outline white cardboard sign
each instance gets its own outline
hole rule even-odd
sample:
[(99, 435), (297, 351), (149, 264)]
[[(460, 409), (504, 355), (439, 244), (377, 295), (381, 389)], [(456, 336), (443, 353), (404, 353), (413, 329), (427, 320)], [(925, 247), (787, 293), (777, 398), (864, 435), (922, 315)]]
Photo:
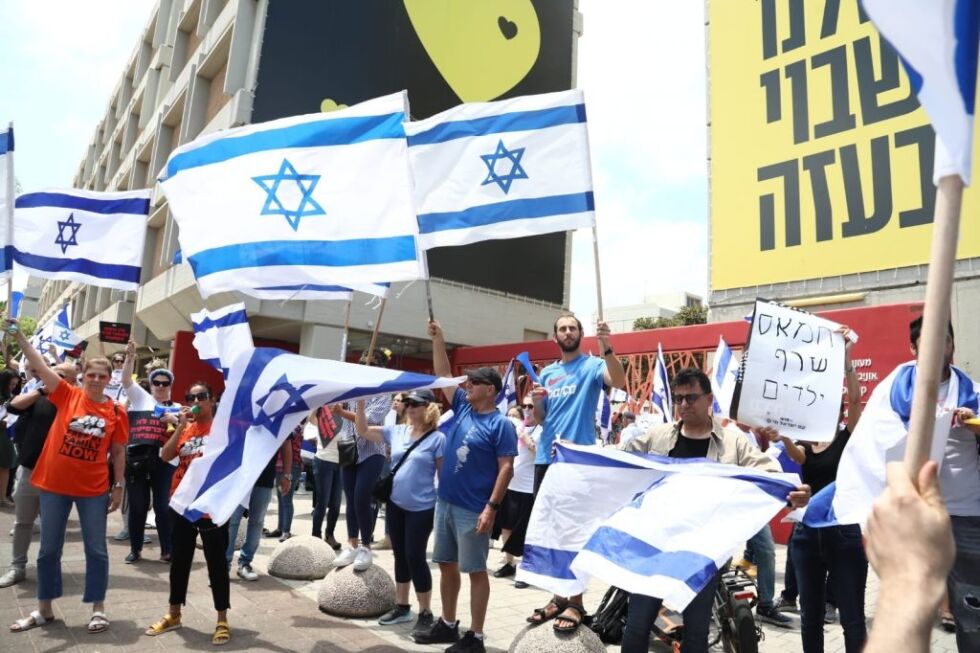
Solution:
[(772, 427), (791, 439), (816, 442), (831, 441), (836, 436), (844, 374), (844, 338), (836, 331), (840, 325), (812, 314), (758, 299), (755, 307), (742, 375), (733, 400), (732, 415), (738, 422), (755, 427)]

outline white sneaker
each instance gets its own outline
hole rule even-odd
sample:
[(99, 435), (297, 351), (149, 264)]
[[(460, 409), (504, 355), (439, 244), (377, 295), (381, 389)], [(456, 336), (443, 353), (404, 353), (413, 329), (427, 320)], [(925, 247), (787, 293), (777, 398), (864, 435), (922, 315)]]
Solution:
[(18, 583), (24, 580), (26, 575), (25, 570), (16, 568), (10, 568), (7, 573), (0, 577), (0, 588), (5, 588)]
[(362, 546), (357, 549), (353, 565), (353, 569), (356, 571), (365, 571), (371, 566), (373, 559), (372, 550)]
[(336, 557), (333, 562), (333, 565), (338, 568), (344, 567), (349, 565), (355, 561), (358, 551), (346, 545), (341, 552)]
[(250, 565), (239, 565), (237, 572), (238, 577), (244, 580), (249, 581), (256, 581), (259, 577), (257, 573), (254, 571)]

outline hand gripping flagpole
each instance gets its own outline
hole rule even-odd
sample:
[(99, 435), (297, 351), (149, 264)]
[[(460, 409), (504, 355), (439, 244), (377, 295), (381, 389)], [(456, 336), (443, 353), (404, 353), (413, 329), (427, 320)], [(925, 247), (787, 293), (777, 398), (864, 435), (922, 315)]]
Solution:
[(963, 182), (959, 175), (944, 176), (938, 181), (935, 219), (926, 290), (923, 324), (919, 342), (915, 385), (904, 463), (913, 483), (917, 482), (919, 470), (929, 457), (935, 423), (935, 409), (944, 363), (944, 348), (951, 311), (951, 294), (959, 229), (963, 186)]

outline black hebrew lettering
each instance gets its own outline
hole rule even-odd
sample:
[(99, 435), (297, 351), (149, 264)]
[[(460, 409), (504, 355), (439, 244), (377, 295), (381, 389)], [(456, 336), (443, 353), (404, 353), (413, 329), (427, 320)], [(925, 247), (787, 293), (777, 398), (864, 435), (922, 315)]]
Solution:
[[(779, 55), (778, 44), (776, 0), (762, 0), (761, 5), (762, 17), (763, 49), (763, 58), (767, 59)], [(789, 0), (788, 6), (789, 12), (789, 34), (782, 42), (782, 52), (787, 52), (805, 45), (805, 25), (803, 0)]]
[(772, 316), (768, 314), (762, 313), (757, 316), (756, 321), (759, 326), (759, 331), (760, 335), (766, 334), (770, 329), (772, 325)]
[(771, 400), (777, 399), (778, 395), (778, 383), (775, 381), (767, 379), (764, 383), (763, 392), (763, 398)]
[(793, 132), (794, 144), (804, 143), (809, 140), (809, 110), (806, 59), (786, 65), (785, 76), (790, 82), (792, 97), (793, 121)]
[[(757, 178), (760, 182), (783, 177), (784, 195), (785, 241), (786, 247), (801, 245), (800, 224), (800, 178), (797, 164), (794, 159), (758, 168)], [(763, 251), (775, 249), (775, 194), (760, 195), (760, 249)]]
[[(808, 323), (800, 322), (793, 337), (795, 339), (799, 339), (803, 342), (808, 344), (813, 342), (814, 336), (812, 327)], [(809, 334), (809, 340), (804, 338), (800, 338), (800, 334), (804, 327)]]
[(840, 0), (825, 0), (824, 11), (821, 27), (820, 39), (824, 39), (837, 33), (840, 5)]
[(803, 157), (802, 162), (803, 169), (809, 173), (811, 184), (814, 206), (816, 226), (816, 235), (817, 241), (825, 241), (833, 239), (833, 217), (830, 193), (827, 178), (826, 167), (836, 162), (834, 150), (826, 151)]
[(794, 352), (789, 352), (791, 353), (799, 358), (800, 367), (800, 371), (803, 371), (804, 368), (803, 359), (802, 355), (797, 352), (793, 351)]
[(798, 390), (798, 401), (802, 401), (803, 392), (804, 388), (801, 386), (795, 386), (794, 384), (793, 388)]
[(856, 128), (856, 115), (850, 111), (850, 100), (848, 84), (847, 49), (845, 44), (814, 55), (811, 60), (813, 70), (827, 65), (830, 71), (832, 110), (832, 116), (831, 120), (814, 125), (814, 139), (850, 130)]
[(895, 133), (895, 144), (896, 148), (916, 145), (918, 149), (920, 190), (922, 201), (919, 208), (899, 212), (899, 224), (901, 228), (923, 225), (932, 223), (934, 213), (936, 190), (932, 177), (934, 165), (935, 145), (935, 135), (931, 124), (921, 126)]
[(827, 370), (828, 364), (828, 360), (826, 357), (818, 359), (812, 356), (810, 357), (811, 363), (811, 370), (814, 372), (823, 372)]
[(833, 332), (827, 327), (823, 326), (819, 326), (817, 333), (817, 339), (816, 339), (818, 346), (821, 342), (821, 337), (825, 332), (830, 342), (831, 348), (833, 348)]
[(900, 63), (897, 55), (892, 47), (884, 39), (878, 38), (881, 64), (881, 77), (876, 79), (872, 54), (871, 37), (863, 37), (853, 43), (856, 75), (863, 125), (873, 124), (912, 112), (920, 105), (910, 84), (908, 93), (905, 97), (882, 104), (879, 103), (879, 95), (898, 89), (901, 84)]
[(765, 90), (766, 106), (766, 119), (767, 123), (772, 123), (781, 119), (781, 81), (779, 68), (760, 74), (760, 86)]
[(783, 362), (783, 371), (786, 371), (787, 362), (787, 358), (786, 351), (780, 348), (777, 348), (774, 353), (774, 357), (778, 360), (782, 354)]
[(809, 395), (812, 395), (812, 399), (807, 404), (807, 406), (812, 406), (817, 400), (817, 393), (812, 390), (809, 386), (807, 386), (806, 391)]
[(776, 334), (778, 336), (782, 335), (784, 337), (789, 338), (789, 333), (788, 329), (792, 324), (793, 321), (792, 318), (786, 318), (785, 321), (781, 318), (777, 317)]
[(848, 218), (843, 227), (843, 237), (852, 237), (877, 232), (887, 224), (892, 214), (892, 196), (891, 171), (888, 136), (881, 136), (871, 140), (871, 175), (874, 209), (870, 215), (865, 215), (865, 205), (856, 145), (843, 146), (840, 151)]

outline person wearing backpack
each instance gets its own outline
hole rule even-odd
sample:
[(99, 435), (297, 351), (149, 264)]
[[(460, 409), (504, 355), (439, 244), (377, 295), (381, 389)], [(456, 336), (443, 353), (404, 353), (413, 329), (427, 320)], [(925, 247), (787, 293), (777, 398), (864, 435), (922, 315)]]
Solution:
[(368, 426), (364, 401), (357, 402), (355, 420), (357, 431), (368, 440), (386, 443), (391, 449), (392, 472), (379, 480), (375, 487), (375, 498), (382, 500), (388, 493), (386, 515), (395, 561), (396, 607), (379, 619), (379, 625), (389, 625), (410, 622), (412, 618), (408, 597), (410, 583), (414, 584), (419, 604), (419, 614), (413, 632), (429, 631), (434, 621), (430, 606), (432, 578), (426, 559), (427, 543), (433, 528), (436, 497), (435, 478), (441, 469), (445, 444), (445, 435), (437, 430), (440, 412), (435, 396), (430, 390), (416, 390), (404, 396), (406, 422), (402, 424), (385, 426)]

